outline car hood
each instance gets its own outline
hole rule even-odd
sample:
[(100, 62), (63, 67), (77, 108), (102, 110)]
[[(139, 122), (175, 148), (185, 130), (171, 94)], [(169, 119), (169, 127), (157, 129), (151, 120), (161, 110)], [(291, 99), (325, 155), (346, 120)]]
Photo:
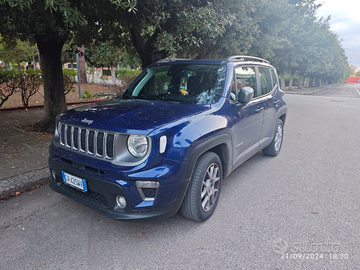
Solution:
[(210, 109), (210, 105), (182, 104), (159, 101), (153, 101), (115, 98), (110, 100), (90, 104), (69, 110), (64, 113), (60, 116), (59, 120), (75, 125), (86, 126), (90, 128), (109, 130), (120, 132), (129, 133), (148, 134), (154, 130), (162, 126), (175, 121)]

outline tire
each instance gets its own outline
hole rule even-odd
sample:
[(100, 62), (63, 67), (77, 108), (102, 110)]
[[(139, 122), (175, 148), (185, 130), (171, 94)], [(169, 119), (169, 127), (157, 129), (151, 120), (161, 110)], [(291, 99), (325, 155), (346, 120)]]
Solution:
[(273, 156), (273, 157), (278, 155), (281, 149), (283, 141), (284, 129), (283, 123), (281, 119), (278, 119), (276, 125), (275, 133), (272, 141), (267, 147), (262, 150), (265, 155), (269, 156)]
[(180, 208), (180, 212), (187, 218), (200, 222), (204, 221), (210, 218), (213, 213), (214, 212), (218, 202), (221, 188), (221, 184), (223, 176), (222, 164), (218, 155), (212, 152), (207, 152), (200, 157), (197, 162), (187, 191), (185, 195), (184, 199)]

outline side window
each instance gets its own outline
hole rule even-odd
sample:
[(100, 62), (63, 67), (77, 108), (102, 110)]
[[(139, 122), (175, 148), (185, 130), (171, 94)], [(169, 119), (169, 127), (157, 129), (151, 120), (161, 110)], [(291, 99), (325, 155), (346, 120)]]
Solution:
[(272, 88), (273, 88), (272, 83), (271, 75), (270, 70), (269, 68), (261, 67), (259, 67), (259, 73), (261, 89), (261, 95), (264, 95), (271, 92)]
[(271, 73), (272, 77), (273, 87), (275, 87), (276, 86), (278, 82), (277, 77), (273, 69), (271, 69)]
[(254, 89), (254, 97), (258, 96), (257, 95), (257, 91), (256, 76), (255, 67), (251, 66), (241, 66), (235, 68), (235, 79), (237, 92), (239, 92), (242, 87), (248, 86)]

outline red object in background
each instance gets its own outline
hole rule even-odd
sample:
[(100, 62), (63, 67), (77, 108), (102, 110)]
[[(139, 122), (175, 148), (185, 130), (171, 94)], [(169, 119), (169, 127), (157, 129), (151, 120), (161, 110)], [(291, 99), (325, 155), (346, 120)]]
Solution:
[(345, 80), (345, 82), (350, 83), (360, 83), (360, 77), (351, 76), (349, 79)]

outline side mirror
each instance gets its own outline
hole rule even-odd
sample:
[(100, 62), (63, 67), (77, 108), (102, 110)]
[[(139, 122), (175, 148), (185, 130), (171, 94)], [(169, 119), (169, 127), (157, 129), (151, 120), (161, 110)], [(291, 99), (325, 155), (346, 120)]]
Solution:
[(238, 101), (241, 103), (246, 104), (249, 102), (250, 102), (254, 95), (254, 91), (252, 87), (247, 86), (242, 88), (241, 89), (238, 97)]

